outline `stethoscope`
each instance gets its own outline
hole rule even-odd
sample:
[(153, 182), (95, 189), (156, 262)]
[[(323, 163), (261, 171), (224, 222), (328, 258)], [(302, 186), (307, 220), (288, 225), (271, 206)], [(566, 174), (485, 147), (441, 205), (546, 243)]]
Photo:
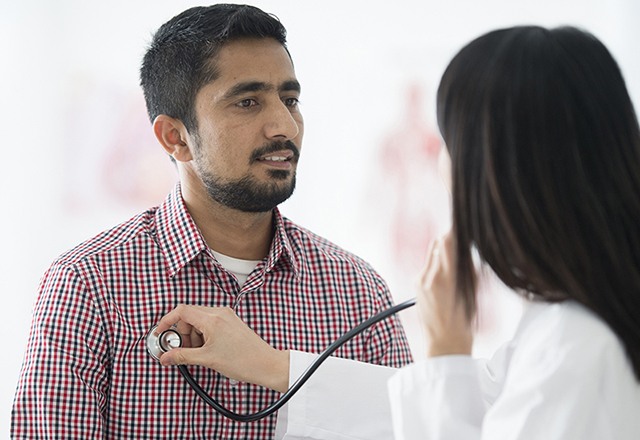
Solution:
[[(198, 384), (184, 365), (177, 366), (179, 371), (187, 382), (203, 401), (204, 401), (219, 413), (230, 419), (241, 422), (251, 422), (259, 420), (274, 413), (290, 400), (293, 396), (328, 357), (344, 344), (363, 331), (373, 325), (400, 311), (415, 305), (415, 298), (389, 308), (375, 315), (346, 333), (334, 342), (317, 358), (288, 390), (281, 397), (268, 407), (256, 413), (244, 415), (233, 412), (224, 407), (205, 392)], [(177, 330), (171, 328), (158, 335), (155, 334), (156, 326), (147, 333), (146, 344), (147, 350), (152, 357), (158, 361), (162, 354), (172, 349), (182, 347), (182, 339)]]

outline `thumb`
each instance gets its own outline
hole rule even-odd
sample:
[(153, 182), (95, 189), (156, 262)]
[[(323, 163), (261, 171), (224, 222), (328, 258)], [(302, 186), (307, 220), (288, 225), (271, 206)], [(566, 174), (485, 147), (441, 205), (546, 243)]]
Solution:
[(202, 350), (199, 348), (175, 348), (163, 354), (160, 359), (160, 363), (164, 366), (179, 365), (200, 365), (207, 366), (202, 363), (201, 355), (200, 357), (199, 355)]

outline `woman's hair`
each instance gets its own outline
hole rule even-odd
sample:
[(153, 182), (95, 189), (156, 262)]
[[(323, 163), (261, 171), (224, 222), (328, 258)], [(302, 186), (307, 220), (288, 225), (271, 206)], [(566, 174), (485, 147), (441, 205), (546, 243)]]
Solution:
[(476, 279), (472, 253), (472, 247), (508, 287), (547, 301), (576, 300), (601, 316), (622, 340), (633, 366), (636, 377), (640, 382), (640, 128), (620, 70), (605, 46), (591, 34), (571, 27), (550, 29), (528, 26), (493, 31), (474, 40), (458, 53), (445, 71), (438, 92), (438, 123), (452, 160), (453, 230), (457, 253), (457, 290), (469, 316), (475, 312)]

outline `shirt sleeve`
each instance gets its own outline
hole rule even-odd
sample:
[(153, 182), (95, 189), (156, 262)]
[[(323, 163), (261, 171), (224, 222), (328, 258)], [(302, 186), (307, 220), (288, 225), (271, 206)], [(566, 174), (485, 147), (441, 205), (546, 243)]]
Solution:
[(55, 263), (47, 272), (41, 282), (35, 307), (30, 335), (14, 401), (11, 424), (11, 439), (58, 439), (87, 438), (97, 439), (103, 437), (108, 388), (108, 346), (98, 313), (85, 284), (74, 268)]
[[(395, 314), (387, 318), (372, 326), (368, 332), (361, 361), (374, 364), (397, 368), (410, 364), (413, 360), (406, 336), (398, 315)], [(377, 299), (378, 307), (375, 313), (379, 313), (393, 306), (393, 302), (391, 295), (385, 282), (381, 278), (378, 282), (378, 295)]]
[[(387, 440), (393, 438), (391, 420), (391, 411), (385, 385), (388, 379), (395, 373), (397, 369), (334, 357), (329, 357), (283, 409), (279, 410), (275, 439), (282, 440), (314, 439), (319, 440)], [(318, 356), (291, 350), (290, 365), (290, 386), (294, 383)]]

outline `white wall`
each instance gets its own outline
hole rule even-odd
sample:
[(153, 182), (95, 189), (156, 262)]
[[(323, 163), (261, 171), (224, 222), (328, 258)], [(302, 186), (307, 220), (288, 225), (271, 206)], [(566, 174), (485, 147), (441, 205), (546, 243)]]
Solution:
[[(412, 278), (421, 263), (422, 241), (443, 230), (448, 221), (447, 198), (433, 168), (432, 157), (421, 153), (440, 142), (434, 129), (434, 91), (446, 63), (463, 44), (491, 29), (519, 24), (574, 25), (586, 28), (603, 40), (619, 61), (636, 104), (640, 98), (639, 30), (640, 6), (633, 0), (449, 0), (343, 1), (260, 0), (252, 3), (279, 16), (289, 31), (289, 45), (303, 89), (302, 110), (305, 116), (306, 132), (296, 195), (281, 208), (285, 215), (370, 261), (387, 279), (398, 301), (412, 297)], [(138, 66), (151, 33), (166, 20), (194, 3), (185, 1), (162, 0), (91, 2), (76, 0), (0, 0), (0, 132), (3, 169), (0, 175), (0, 293), (4, 301), (5, 329), (11, 333), (4, 347), (3, 377), (0, 383), (0, 432), (8, 432), (11, 403), (28, 334), (31, 309), (39, 279), (53, 258), (72, 246), (162, 200), (176, 176), (151, 134), (138, 84)], [(488, 289), (483, 301), (485, 312), (477, 353), (488, 353), (511, 332), (519, 314), (518, 304), (494, 287)], [(402, 315), (418, 358), (422, 355), (420, 333), (412, 310)], [(423, 219), (432, 226), (414, 245), (397, 233), (414, 228), (419, 236)], [(407, 110), (410, 87), (422, 91), (413, 110)], [(506, 312), (506, 319), (496, 319), (498, 312)]]

